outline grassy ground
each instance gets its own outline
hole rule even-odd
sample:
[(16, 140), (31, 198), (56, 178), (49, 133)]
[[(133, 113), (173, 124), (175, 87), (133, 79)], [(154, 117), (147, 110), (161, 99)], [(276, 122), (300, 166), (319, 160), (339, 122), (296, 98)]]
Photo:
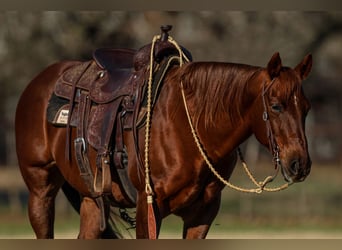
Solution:
[[(311, 175), (302, 183), (296, 184), (288, 189), (277, 193), (264, 193), (260, 195), (245, 194), (226, 188), (223, 193), (221, 209), (211, 228), (208, 238), (342, 238), (342, 168), (338, 166), (313, 166)], [(9, 211), (8, 208), (0, 208), (0, 238), (34, 238), (26, 213), (26, 208), (18, 212)], [(79, 225), (78, 215), (71, 210), (57, 213), (55, 230), (57, 238), (76, 238)], [(161, 238), (181, 238), (182, 221), (173, 215), (163, 220)], [(231, 181), (242, 186), (250, 186), (250, 180), (237, 168)], [(263, 179), (270, 171), (264, 171), (266, 167), (259, 166), (257, 170), (257, 179)], [(282, 184), (282, 177), (279, 176), (273, 186)]]
[[(286, 190), (274, 193), (264, 193), (260, 195), (240, 193), (225, 187), (223, 194), (221, 209), (212, 226), (208, 236), (221, 238), (222, 235), (227, 238), (236, 238), (243, 237), (252, 238), (256, 235), (262, 238), (274, 237), (283, 238), (342, 238), (342, 167), (337, 165), (331, 166), (317, 166), (313, 165), (311, 173), (304, 182), (292, 185)], [(238, 167), (233, 175), (231, 181), (236, 184), (252, 187), (248, 178)], [(272, 174), (272, 168), (266, 164), (266, 166), (259, 166), (252, 171), (257, 174), (257, 179), (261, 180), (269, 174)], [(170, 218), (166, 221), (169, 231), (173, 230), (181, 234), (181, 221), (177, 218)], [(279, 175), (275, 182), (270, 184), (272, 186), (279, 186), (283, 184), (283, 178)]]

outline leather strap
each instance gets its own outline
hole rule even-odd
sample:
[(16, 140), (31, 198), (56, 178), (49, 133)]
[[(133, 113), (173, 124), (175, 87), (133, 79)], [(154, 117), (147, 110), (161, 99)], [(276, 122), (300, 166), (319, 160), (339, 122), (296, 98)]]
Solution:
[(275, 170), (276, 168), (277, 170), (280, 159), (279, 158), (279, 147), (275, 140), (270, 122), (267, 106), (266, 99), (265, 95), (267, 91), (268, 91), (275, 81), (276, 78), (273, 78), (269, 85), (266, 88), (265, 85), (266, 83), (263, 84), (262, 93), (262, 99), (264, 111), (263, 112), (263, 119), (265, 122), (267, 132), (267, 136), (269, 141), (269, 149), (273, 155), (273, 159), (275, 164)]
[(111, 141), (113, 129), (120, 105), (122, 101), (122, 98), (119, 98), (114, 101), (106, 106), (111, 113), (107, 114), (103, 122), (105, 123), (106, 127), (101, 129), (105, 132), (101, 136), (101, 146), (98, 150), (98, 154), (96, 162), (96, 166), (97, 166), (95, 174), (94, 185), (94, 190), (101, 193), (106, 194), (110, 194), (111, 192), (112, 184), (110, 168), (110, 157), (109, 146)]
[[(103, 190), (107, 192), (108, 187), (103, 188), (103, 186), (101, 190), (96, 190), (93, 185), (94, 177), (90, 166), (89, 159), (87, 153), (87, 146), (85, 138), (85, 130), (88, 123), (88, 118), (90, 111), (90, 102), (88, 92), (84, 91), (80, 91), (80, 98), (78, 110), (78, 120), (79, 118), (76, 134), (77, 132), (77, 137), (74, 142), (75, 151), (77, 164), (80, 171), (80, 175), (84, 181), (87, 187), (91, 194), (91, 197), (94, 198), (100, 210), (101, 215), (100, 220), (100, 230), (104, 231), (106, 227), (106, 221), (105, 206), (102, 194)], [(103, 174), (102, 179), (106, 178), (111, 180), (110, 169), (107, 167), (102, 166), (101, 170)], [(107, 179), (105, 183), (109, 183)], [(108, 166), (110, 164), (105, 164)]]
[(102, 196), (98, 196), (100, 197), (96, 197), (95, 200), (97, 204), (98, 208), (99, 207), (101, 215), (100, 222), (100, 231), (103, 232), (106, 228), (106, 215), (105, 206), (104, 197)]
[(71, 115), (74, 108), (74, 103), (77, 87), (76, 89), (77, 84), (81, 79), (83, 75), (87, 70), (91, 64), (90, 62), (85, 68), (78, 78), (72, 86), (72, 88), (69, 105), (69, 114), (67, 123), (66, 134), (66, 145), (65, 152), (66, 158), (69, 162), (70, 158), (70, 135), (71, 131), (70, 129)]
[(110, 158), (108, 154), (104, 155), (99, 155), (101, 164), (97, 166), (95, 173), (94, 184), (93, 188), (95, 191), (104, 195), (109, 194), (111, 194), (112, 188), (112, 183), (110, 167)]
[(115, 143), (114, 154), (113, 158), (115, 166), (120, 169), (124, 169), (122, 156), (123, 154), (124, 149), (123, 136), (122, 122), (121, 117), (121, 112), (117, 117), (116, 126)]
[(84, 91), (78, 90), (79, 92), (80, 100), (78, 110), (78, 119), (77, 134), (77, 138), (82, 138), (84, 141), (85, 137), (84, 135), (85, 129), (85, 127), (88, 121), (87, 118), (88, 118), (89, 106), (87, 105), (88, 101), (88, 93)]
[(77, 164), (78, 164), (80, 172), (80, 175), (84, 181), (87, 187), (90, 192), (92, 197), (95, 197), (99, 195), (94, 190), (92, 185), (94, 177), (93, 176), (88, 159), (88, 158), (83, 156), (86, 154), (84, 140), (77, 138), (74, 142), (75, 151)]
[(94, 178), (92, 172), (90, 165), (89, 160), (87, 153), (87, 146), (86, 141), (84, 137), (84, 127), (87, 123), (87, 119), (90, 107), (89, 100), (86, 92), (81, 91), (80, 94), (80, 100), (78, 110), (78, 114), (79, 120), (77, 129), (76, 134), (77, 132), (77, 137), (74, 141), (75, 153), (76, 160), (80, 171), (80, 174), (89, 190), (92, 196), (95, 197), (99, 195), (97, 192), (95, 192), (92, 186), (93, 178)]

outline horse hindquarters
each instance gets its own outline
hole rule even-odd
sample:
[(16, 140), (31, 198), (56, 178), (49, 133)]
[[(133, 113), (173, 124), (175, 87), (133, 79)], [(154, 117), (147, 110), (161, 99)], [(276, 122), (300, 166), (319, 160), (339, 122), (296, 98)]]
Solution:
[(35, 78), (26, 88), (21, 97), (17, 106), (15, 121), (16, 143), (16, 148), (19, 166), (24, 180), (29, 190), (29, 202), (28, 206), (30, 222), (35, 232), (37, 238), (53, 238), (54, 210), (54, 204), (57, 193), (64, 180), (59, 170), (56, 165), (52, 155), (50, 143), (48, 139), (49, 131), (49, 125), (46, 121), (46, 109), (49, 97), (52, 92), (54, 81), (51, 77), (57, 76), (55, 67), (50, 67)]
[(101, 237), (108, 238), (114, 238), (117, 237), (109, 224), (103, 233), (99, 231), (99, 220), (94, 221), (93, 216), (98, 216), (98, 209), (91, 209), (94, 205), (95, 200), (86, 200), (84, 203), (77, 195), (81, 192), (85, 197), (88, 189), (80, 176), (79, 171), (73, 158), (69, 163), (65, 159), (65, 151), (66, 129), (55, 127), (47, 122), (46, 111), (50, 97), (54, 89), (55, 83), (60, 75), (69, 67), (76, 62), (63, 62), (51, 66), (34, 78), (24, 91), (17, 106), (15, 123), (16, 135), (16, 148), (20, 170), (29, 191), (29, 202), (28, 206), (30, 223), (35, 232), (37, 238), (53, 238), (54, 234), (54, 218), (55, 198), (62, 185), (68, 182), (64, 189), (69, 200), (77, 211), (84, 215), (81, 219), (81, 229), (79, 237), (97, 238)]

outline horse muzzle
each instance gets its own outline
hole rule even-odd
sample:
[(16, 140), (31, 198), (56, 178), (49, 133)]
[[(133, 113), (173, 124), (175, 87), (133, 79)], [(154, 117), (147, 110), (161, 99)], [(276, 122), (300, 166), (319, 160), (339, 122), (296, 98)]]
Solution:
[(281, 170), (285, 180), (289, 183), (301, 182), (304, 181), (309, 174), (311, 169), (311, 161), (309, 157), (307, 157), (307, 159), (296, 158), (291, 160), (285, 161), (281, 161)]

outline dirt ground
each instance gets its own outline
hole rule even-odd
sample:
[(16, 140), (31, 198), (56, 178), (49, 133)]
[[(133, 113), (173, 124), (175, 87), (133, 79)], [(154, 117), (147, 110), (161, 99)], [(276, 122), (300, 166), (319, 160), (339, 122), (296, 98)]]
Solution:
[[(209, 234), (207, 239), (342, 239), (342, 232), (317, 232), (319, 231), (313, 232), (295, 232), (287, 231), (285, 232), (251, 232), (221, 233)], [(67, 231), (62, 233), (56, 233), (55, 236), (56, 239), (75, 239), (77, 236), (77, 231)], [(35, 238), (33, 234), (27, 234), (23, 235), (0, 235), (0, 239), (33, 239)], [(181, 235), (177, 233), (162, 233), (159, 238), (162, 239), (181, 239)]]

